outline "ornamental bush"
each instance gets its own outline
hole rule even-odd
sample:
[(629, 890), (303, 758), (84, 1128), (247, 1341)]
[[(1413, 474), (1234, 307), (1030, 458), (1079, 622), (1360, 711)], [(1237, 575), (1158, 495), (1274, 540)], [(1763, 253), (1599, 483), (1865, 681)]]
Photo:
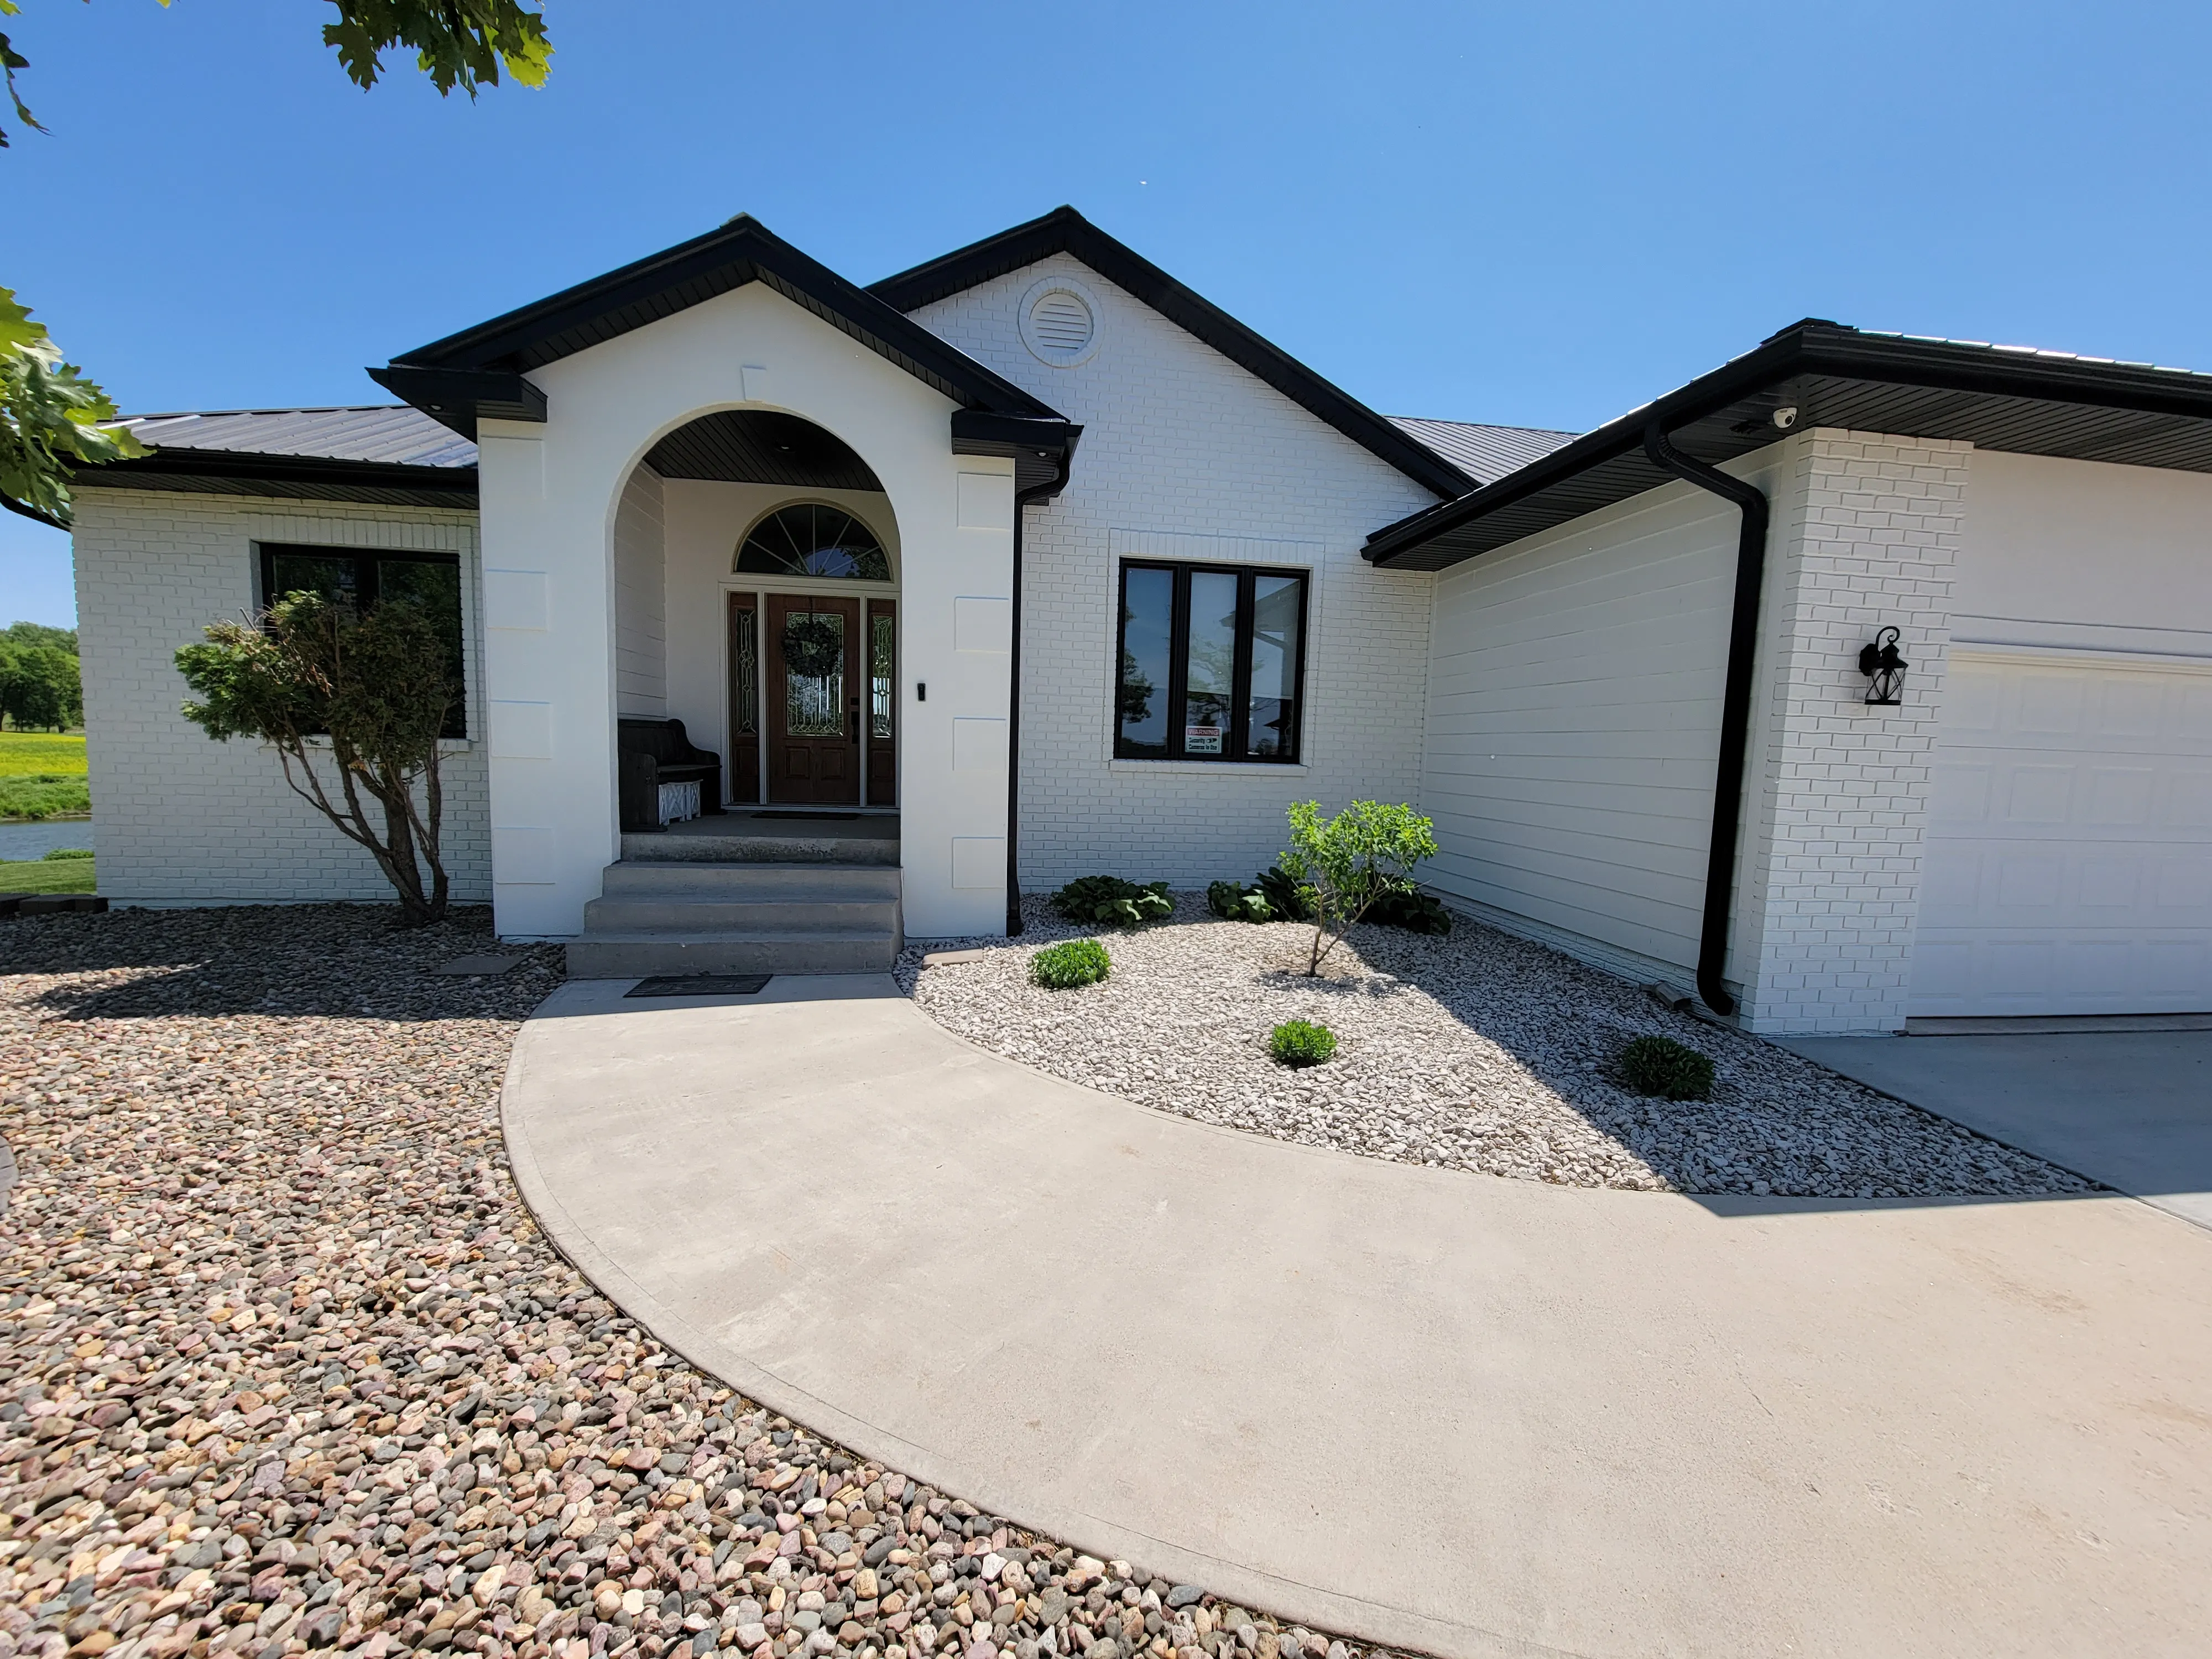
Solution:
[(1033, 981), (1042, 988), (1052, 990), (1075, 988), (1101, 981), (1109, 975), (1111, 963), (1104, 946), (1095, 939), (1079, 939), (1063, 941), (1038, 951), (1031, 959), (1030, 972)]
[(1269, 1045), (1270, 1054), (1279, 1063), (1296, 1069), (1324, 1063), (1335, 1054), (1339, 1041), (1326, 1025), (1297, 1018), (1278, 1024), (1272, 1032)]
[(1665, 1036), (1647, 1036), (1636, 1038), (1626, 1047), (1620, 1060), (1620, 1073), (1626, 1085), (1638, 1093), (1677, 1101), (1709, 1100), (1715, 1079), (1714, 1061), (1702, 1053)]
[(1139, 884), (1109, 874), (1079, 878), (1063, 887), (1054, 897), (1054, 908), (1063, 916), (1078, 922), (1127, 928), (1168, 917), (1174, 908), (1166, 881)]
[(1218, 881), (1210, 884), (1207, 891), (1208, 906), (1212, 914), (1224, 919), (1264, 924), (1275, 919), (1275, 911), (1264, 894), (1233, 881)]
[(1431, 821), (1407, 805), (1356, 799), (1336, 817), (1323, 819), (1318, 802), (1292, 803), (1287, 810), (1292, 843), (1280, 856), (1280, 867), (1297, 885), (1300, 895), (1313, 908), (1316, 927), (1305, 972), (1316, 976), (1325, 961), (1350, 929), (1387, 893), (1411, 891), (1413, 867), (1438, 852)]

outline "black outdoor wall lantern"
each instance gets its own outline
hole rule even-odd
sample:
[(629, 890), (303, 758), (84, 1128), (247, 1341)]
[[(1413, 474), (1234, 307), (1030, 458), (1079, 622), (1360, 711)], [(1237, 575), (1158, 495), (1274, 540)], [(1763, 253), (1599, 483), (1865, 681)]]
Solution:
[(1869, 706), (1883, 707), (1901, 706), (1900, 686), (1909, 664), (1899, 652), (1899, 630), (1893, 626), (1880, 629), (1874, 642), (1864, 645), (1858, 657), (1858, 670), (1871, 682), (1864, 702)]

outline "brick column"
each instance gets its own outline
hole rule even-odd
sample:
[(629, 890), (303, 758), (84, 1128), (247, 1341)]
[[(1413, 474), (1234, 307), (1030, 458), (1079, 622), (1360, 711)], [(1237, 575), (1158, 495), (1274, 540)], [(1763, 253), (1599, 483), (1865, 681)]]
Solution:
[[(1742, 1024), (1759, 1032), (1883, 1032), (1903, 1027), (1920, 889), (1924, 825), (1949, 635), (1951, 583), (1962, 533), (1969, 444), (1820, 428), (1800, 436), (1795, 448), (1789, 513), (1779, 513), (1770, 566), (1753, 751), (1759, 770), (1749, 782), (1730, 975), (1743, 985)], [(1868, 708), (1856, 655), (1879, 629), (1893, 626), (1909, 665), (1901, 708)]]

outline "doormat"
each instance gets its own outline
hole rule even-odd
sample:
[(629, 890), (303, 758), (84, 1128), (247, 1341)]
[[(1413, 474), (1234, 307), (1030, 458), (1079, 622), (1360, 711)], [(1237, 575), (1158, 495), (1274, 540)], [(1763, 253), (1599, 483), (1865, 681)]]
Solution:
[(646, 978), (624, 994), (626, 998), (662, 998), (757, 994), (770, 981), (772, 975), (703, 975), (656, 976)]
[(749, 815), (755, 819), (812, 821), (856, 821), (861, 814), (847, 811), (814, 811), (793, 810), (789, 811), (757, 811)]

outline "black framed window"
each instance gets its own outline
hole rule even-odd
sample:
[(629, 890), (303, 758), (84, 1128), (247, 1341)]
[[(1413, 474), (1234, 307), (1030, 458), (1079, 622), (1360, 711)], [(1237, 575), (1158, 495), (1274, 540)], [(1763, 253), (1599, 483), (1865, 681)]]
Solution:
[(1302, 572), (1129, 561), (1120, 572), (1115, 752), (1116, 757), (1291, 763), (1299, 760), (1308, 577)]
[(266, 605), (291, 592), (314, 592), (335, 607), (357, 617), (386, 599), (414, 603), (422, 607), (443, 635), (456, 692), (443, 734), (455, 738), (467, 736), (459, 562), (457, 555), (357, 550), (315, 545), (261, 544), (259, 549), (262, 603)]

